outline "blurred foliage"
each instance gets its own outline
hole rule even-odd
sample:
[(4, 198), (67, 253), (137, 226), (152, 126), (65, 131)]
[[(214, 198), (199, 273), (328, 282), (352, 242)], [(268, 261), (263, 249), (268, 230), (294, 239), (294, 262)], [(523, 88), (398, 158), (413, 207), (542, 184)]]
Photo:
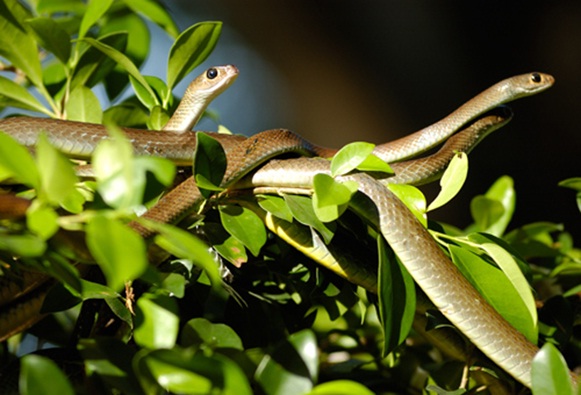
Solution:
[[(41, 137), (34, 155), (0, 132), (0, 178), (17, 183), (4, 189), (32, 201), (24, 220), (0, 219), (0, 250), (2, 293), (28, 273), (40, 273), (54, 279), (42, 306), (47, 318), (2, 343), (0, 382), (1, 393), (46, 394), (98, 393), (157, 394), (255, 393), (276, 394), (473, 393), (487, 385), (493, 393), (520, 392), (521, 386), (473, 350), (468, 362), (455, 361), (421, 337), (418, 328), (411, 330), (416, 301), (414, 284), (377, 233), (347, 208), (358, 187), (323, 175), (315, 179), (315, 196), (227, 196), (209, 200), (187, 232), (170, 224), (142, 223), (157, 230), (153, 248), (128, 225), (138, 212), (155, 203), (158, 195), (173, 183), (176, 167), (162, 158), (134, 157), (129, 143), (121, 138), (102, 142), (93, 156), (96, 180), (80, 181), (71, 162)], [(155, 129), (163, 127), (177, 103), (171, 89), (209, 56), (220, 37), (220, 22), (199, 22), (181, 33), (165, 8), (156, 0), (63, 1), (47, 0), (6, 0), (0, 4), (0, 106), (55, 118)], [(581, 256), (570, 235), (558, 224), (538, 222), (506, 232), (516, 205), (512, 179), (504, 176), (471, 203), (474, 223), (464, 230), (427, 221), (427, 211), (448, 203), (461, 188), (469, 164), (464, 155), (456, 157), (442, 181), (442, 192), (429, 207), (420, 191), (407, 185), (390, 187), (429, 229), (451, 258), (500, 313), (531, 340), (546, 344), (533, 366), (534, 393), (572, 394), (566, 365), (555, 344), (573, 367), (579, 365), (578, 302)], [(290, 225), (295, 235), (306, 234), (310, 242), (326, 243), (346, 259), (379, 271), (379, 295), (373, 295), (326, 269), (265, 229), (263, 221), (268, 214)], [(343, 149), (331, 164), (334, 177), (352, 170), (390, 172), (389, 167), (370, 154), (374, 146), (358, 142)], [(175, 40), (168, 56), (166, 81), (138, 72), (150, 51), (149, 24), (156, 24)], [(428, 327), (450, 327), (438, 313), (429, 311)], [(170, 257), (157, 266), (149, 264), (154, 247)], [(581, 194), (579, 178), (562, 182)], [(123, 133), (112, 126), (109, 133), (120, 138)], [(135, 95), (120, 99), (130, 86)], [(197, 179), (215, 179), (197, 172)], [(6, 312), (15, 305), (4, 305), (0, 311)], [(36, 344), (38, 349), (29, 353), (30, 344)], [(92, 90), (101, 87), (99, 98)]]

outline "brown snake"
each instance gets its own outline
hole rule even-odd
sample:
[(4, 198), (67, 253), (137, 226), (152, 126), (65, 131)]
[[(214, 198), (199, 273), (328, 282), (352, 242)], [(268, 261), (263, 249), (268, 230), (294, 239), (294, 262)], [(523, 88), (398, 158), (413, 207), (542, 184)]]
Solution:
[[(377, 208), (379, 229), (418, 284), (441, 311), (489, 357), (523, 384), (530, 386), (530, 364), (537, 347), (531, 344), (492, 309), (461, 275), (407, 208), (379, 182), (364, 173), (341, 177), (359, 182), (359, 191), (373, 201)], [(539, 92), (552, 85), (554, 79), (546, 74), (532, 73), (504, 80), (480, 94), (443, 120), (406, 138), (377, 146), (374, 153), (386, 161), (400, 160), (426, 150), (445, 139), (464, 125), (502, 103)], [(241, 178), (266, 161), (285, 152), (294, 152), (302, 155), (330, 157), (336, 150), (313, 146), (293, 133), (282, 130), (273, 130), (260, 133), (248, 139), (235, 136), (213, 135), (223, 146), (228, 159), (228, 167), (222, 186), (234, 189)], [(34, 118), (13, 118), (0, 121), (0, 130), (12, 135), (23, 144), (33, 147), (40, 129), (45, 132), (53, 144), (73, 157), (88, 158), (98, 141), (109, 137), (103, 126)], [(320, 172), (328, 172), (328, 161), (313, 159), (297, 159), (282, 161), (272, 161), (257, 170), (248, 183), (252, 186), (311, 189), (313, 175)], [(195, 133), (174, 134), (170, 133), (157, 134), (126, 129), (128, 137), (134, 144), (136, 154), (148, 154), (168, 157), (178, 164), (190, 163), (196, 139)], [(145, 217), (166, 222), (174, 222), (191, 210), (199, 197), (198, 189), (191, 178), (166, 195)]]

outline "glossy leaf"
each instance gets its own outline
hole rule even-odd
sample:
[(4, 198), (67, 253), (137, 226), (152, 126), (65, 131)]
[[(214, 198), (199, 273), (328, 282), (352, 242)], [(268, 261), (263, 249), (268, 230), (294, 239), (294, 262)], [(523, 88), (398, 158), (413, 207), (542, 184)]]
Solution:
[(384, 336), (384, 343), (381, 355), (386, 356), (390, 353), (408, 337), (414, 319), (416, 302), (415, 285), (413, 279), (402, 264), (393, 255), (388, 252), (389, 248), (381, 235), (377, 236), (379, 264), (378, 265), (378, 308)]
[(44, 17), (36, 17), (26, 21), (34, 33), (36, 39), (43, 48), (54, 54), (59, 61), (63, 64), (67, 64), (71, 51), (70, 37), (64, 29), (62, 29), (60, 25), (52, 19)]
[(101, 108), (101, 104), (92, 90), (84, 86), (77, 86), (71, 93), (65, 105), (65, 110), (67, 114), (67, 118), (70, 120), (91, 123), (95, 123), (99, 124), (102, 123), (102, 117), (103, 113)]
[(42, 82), (42, 71), (37, 49), (36, 43), (31, 34), (26, 30), (24, 21), (32, 17), (28, 10), (17, 0), (6, 0), (0, 3), (0, 55), (12, 62), (14, 66), (23, 71), (33, 84), (38, 87), (43, 87)]
[(512, 179), (506, 175), (498, 179), (489, 189), (483, 197), (476, 197), (471, 204), (471, 212), (479, 231), (489, 233), (498, 237), (502, 236), (512, 217), (515, 207), (515, 193)]
[(101, 41), (90, 38), (84, 38), (83, 41), (89, 43), (89, 44), (105, 54), (117, 63), (121, 67), (132, 77), (135, 79), (136, 83), (141, 84), (144, 90), (148, 92), (151, 97), (155, 99), (155, 94), (145, 79), (140, 73), (138, 69), (132, 61), (125, 55), (123, 53)]
[(0, 76), (0, 104), (10, 105), (10, 106), (38, 112), (42, 113), (46, 115), (51, 115), (51, 112), (44, 107), (27, 89), (3, 76)]
[(145, 16), (165, 30), (168, 34), (174, 38), (178, 36), (179, 30), (170, 15), (160, 2), (152, 0), (125, 0), (124, 2), (136, 13), (145, 15)]
[(227, 395), (248, 395), (252, 394), (249, 384), (240, 368), (228, 359), (217, 355), (210, 357), (199, 354), (194, 354), (189, 350), (157, 350), (147, 353), (142, 353), (138, 355), (134, 364), (142, 381), (142, 386), (146, 394), (157, 394), (156, 385), (165, 390), (174, 393), (201, 395), (216, 392)]
[(225, 173), (227, 164), (225, 152), (221, 144), (215, 139), (203, 133), (197, 132), (197, 138), (196, 147), (193, 160), (193, 171), (196, 183), (200, 189), (200, 191), (205, 198), (209, 197), (213, 191), (217, 191), (222, 189), (220, 186)]
[(461, 153), (454, 155), (443, 175), (440, 181), (441, 192), (437, 196), (430, 204), (427, 209), (427, 211), (431, 211), (443, 206), (455, 197), (462, 187), (466, 179), (468, 172), (468, 156), (462, 152)]
[(114, 290), (121, 290), (126, 282), (136, 279), (144, 273), (148, 264), (146, 249), (143, 239), (134, 231), (127, 226), (118, 221), (101, 215), (97, 215), (88, 222), (86, 228), (87, 245), (91, 253), (103, 271), (107, 280), (107, 285)]
[(257, 201), (258, 205), (263, 209), (276, 217), (284, 220), (288, 222), (292, 222), (293, 217), (291, 212), (285, 201), (282, 197), (278, 196), (264, 195), (259, 195)]
[(363, 142), (354, 142), (342, 147), (334, 156), (331, 162), (331, 175), (336, 176), (345, 174), (353, 170), (359, 165), (372, 153), (375, 146), (374, 144)]
[(285, 202), (296, 220), (302, 224), (312, 227), (322, 236), (326, 244), (330, 242), (333, 236), (333, 223), (325, 224), (318, 219), (314, 211), (311, 199), (309, 197), (294, 195), (284, 195)]
[(74, 395), (74, 390), (63, 372), (59, 369), (55, 363), (46, 357), (30, 354), (22, 358), (21, 363), (22, 364), (19, 384), (20, 394), (25, 395)]
[(309, 330), (304, 330), (288, 336), (288, 340), (280, 344), (272, 353), (268, 354), (262, 359), (255, 372), (255, 379), (261, 386), (264, 392), (269, 395), (285, 395), (302, 394), (306, 393), (312, 389), (318, 373), (318, 355), (316, 339), (313, 333)]
[(167, 84), (170, 91), (191, 71), (205, 60), (213, 50), (221, 33), (222, 22), (200, 22), (188, 28), (180, 34), (170, 49), (168, 64), (167, 79)]
[(241, 340), (237, 333), (230, 327), (224, 324), (219, 323), (215, 324), (204, 318), (194, 318), (186, 323), (182, 330), (181, 339), (181, 345), (185, 347), (203, 345), (209, 349), (226, 348), (244, 350), (243, 345)]
[(39, 192), (43, 198), (54, 204), (58, 204), (76, 213), (82, 211), (82, 204), (84, 200), (81, 194), (76, 188), (76, 184), (79, 181), (71, 164), (70, 160), (63, 155), (58, 150), (51, 146), (45, 134), (40, 134), (36, 147), (38, 168), (39, 168), (42, 188)]
[(28, 150), (16, 142), (13, 138), (6, 134), (0, 132), (0, 167), (3, 168), (3, 173), (8, 175), (15, 180), (28, 186), (38, 189), (40, 185), (40, 177), (34, 160)]
[(313, 181), (313, 187), (314, 191), (313, 200), (313, 205), (314, 211), (318, 218), (323, 222), (330, 222), (336, 220), (345, 211), (352, 196), (358, 189), (357, 183), (353, 181), (346, 181), (341, 183), (336, 181), (331, 177), (325, 174), (315, 174)]
[(105, 14), (112, 4), (114, 0), (89, 0), (86, 9), (80, 24), (78, 36), (81, 39), (85, 37), (89, 29)]
[(355, 169), (368, 172), (377, 172), (384, 173), (393, 174), (393, 170), (392, 170), (390, 165), (375, 155), (371, 154), (364, 159)]
[(94, 151), (92, 164), (95, 175), (98, 182), (97, 186), (99, 193), (105, 202), (111, 206), (117, 208), (124, 208), (133, 207), (140, 204), (142, 199), (145, 186), (145, 173), (136, 171), (133, 159), (133, 147), (118, 128), (108, 127), (108, 132), (111, 134), (112, 138), (100, 142)]
[(427, 226), (426, 207), (426, 200), (422, 192), (418, 189), (410, 185), (388, 184), (387, 188), (399, 198), (425, 227)]
[(136, 343), (143, 347), (151, 349), (162, 348), (172, 348), (176, 342), (179, 329), (179, 319), (177, 305), (174, 299), (165, 295), (155, 295), (147, 293), (137, 300), (134, 335)]
[(252, 210), (239, 206), (220, 206), (219, 209), (221, 222), (225, 229), (234, 237), (247, 247), (254, 256), (258, 256), (261, 248), (266, 243), (267, 235), (264, 225), (259, 217)]
[(534, 357), (531, 368), (532, 393), (535, 395), (573, 395), (574, 391), (571, 382), (569, 371), (566, 363), (563, 357), (553, 344), (549, 343), (545, 343), (537, 355)]
[(139, 220), (147, 226), (159, 233), (154, 240), (156, 244), (177, 257), (190, 260), (205, 270), (213, 286), (216, 288), (221, 285), (221, 277), (218, 268), (218, 266), (213, 257), (208, 251), (208, 246), (196, 237), (188, 232), (184, 230), (165, 224), (152, 221), (144, 221), (144, 218)]
[(333, 380), (335, 381), (326, 382), (318, 385), (312, 389), (313, 390), (306, 395), (372, 395), (375, 393), (366, 387), (358, 382), (347, 380)]
[(448, 245), (453, 261), (463, 274), (495, 309), (510, 323), (528, 338), (532, 342), (536, 342), (537, 334), (536, 326), (525, 303), (521, 299), (518, 292), (506, 277), (502, 271), (496, 268), (477, 255), (466, 249), (453, 245)]
[[(535, 299), (531, 288), (528, 282), (515, 259), (509, 252), (494, 242), (493, 236), (476, 234), (471, 234), (468, 238), (472, 241), (479, 243), (479, 247), (490, 256), (502, 271), (518, 293), (525, 306), (527, 307), (534, 326), (536, 327), (537, 323), (537, 312)], [(536, 337), (531, 340), (536, 343)]]

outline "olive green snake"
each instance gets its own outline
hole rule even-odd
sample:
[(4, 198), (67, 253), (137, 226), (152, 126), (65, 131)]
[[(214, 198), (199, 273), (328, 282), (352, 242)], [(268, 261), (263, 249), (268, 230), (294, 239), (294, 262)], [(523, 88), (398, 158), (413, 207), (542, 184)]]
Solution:
[[(382, 183), (362, 172), (340, 177), (358, 182), (360, 193), (370, 198), (377, 208), (376, 225), (417, 283), (447, 318), (491, 359), (525, 385), (530, 386), (530, 363), (538, 348), (531, 344), (490, 307), (459, 272), (406, 207), (386, 189)], [(303, 158), (279, 161), (273, 160), (261, 166), (266, 161), (287, 152), (308, 156), (331, 157), (337, 150), (314, 146), (290, 131), (276, 129), (260, 133), (248, 139), (238, 136), (212, 134), (224, 148), (228, 159), (228, 166), (221, 186), (233, 189), (253, 187), (311, 189), (314, 174), (329, 172), (327, 160)], [(399, 161), (425, 151), (443, 141), (466, 125), (468, 130), (491, 130), (507, 120), (506, 113), (482, 117), (486, 112), (506, 102), (542, 91), (552, 85), (553, 77), (540, 73), (531, 73), (510, 78), (494, 85), (471, 100), (442, 120), (405, 138), (376, 146), (374, 154), (388, 162)], [(44, 131), (52, 144), (74, 158), (88, 158), (99, 141), (109, 137), (103, 126), (64, 121), (22, 117), (0, 120), (0, 128), (26, 146), (34, 146), (39, 131)], [(166, 157), (181, 165), (190, 165), (196, 142), (196, 133), (149, 133), (142, 130), (124, 129), (137, 155), (154, 155)], [(193, 208), (199, 199), (199, 191), (191, 177), (163, 197), (144, 217), (164, 222), (175, 222)], [(430, 169), (429, 161), (420, 159), (394, 165), (396, 178), (405, 173), (419, 184), (431, 176), (429, 169), (426, 176), (414, 175), (422, 160), (424, 167)], [(360, 213), (373, 221), (374, 216), (367, 213)], [(404, 166), (411, 166), (405, 171), (401, 170)]]

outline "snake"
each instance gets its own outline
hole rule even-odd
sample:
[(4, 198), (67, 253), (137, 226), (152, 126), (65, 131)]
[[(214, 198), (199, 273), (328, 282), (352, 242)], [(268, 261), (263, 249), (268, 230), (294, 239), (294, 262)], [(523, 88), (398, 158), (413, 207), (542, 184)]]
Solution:
[[(357, 173), (340, 177), (358, 182), (360, 192), (373, 202), (377, 210), (377, 227), (420, 287), (449, 320), (495, 362), (523, 384), (530, 386), (530, 364), (537, 349), (490, 307), (459, 272), (406, 207), (386, 189), (382, 183), (366, 174)], [(269, 160), (286, 152), (309, 156), (331, 157), (337, 150), (315, 146), (293, 133), (282, 128), (259, 133), (251, 138), (215, 134), (216, 138), (224, 148), (228, 159), (228, 168), (221, 186), (235, 188), (237, 183), (251, 171), (261, 166), (251, 177), (251, 185), (256, 186), (311, 189), (313, 174), (329, 172), (329, 162), (323, 159), (304, 158), (281, 161)], [(376, 146), (374, 153), (384, 160), (399, 161), (425, 151), (447, 138), (463, 126), (501, 104), (543, 91), (552, 85), (555, 80), (549, 75), (535, 72), (506, 79), (486, 90), (437, 123), (402, 139)], [(72, 157), (87, 158), (98, 142), (109, 137), (103, 126), (58, 120), (21, 117), (0, 121), (0, 130), (11, 135), (24, 145), (33, 146), (40, 130), (45, 132), (52, 143)], [(196, 132), (172, 133), (151, 133), (142, 130), (126, 129), (128, 138), (134, 145), (135, 153), (164, 156), (183, 166), (191, 163), (191, 154), (195, 148)], [(195, 204), (198, 190), (191, 177), (169, 193), (144, 216), (167, 222), (174, 222)], [(184, 145), (181, 139), (187, 140), (192, 145)]]

